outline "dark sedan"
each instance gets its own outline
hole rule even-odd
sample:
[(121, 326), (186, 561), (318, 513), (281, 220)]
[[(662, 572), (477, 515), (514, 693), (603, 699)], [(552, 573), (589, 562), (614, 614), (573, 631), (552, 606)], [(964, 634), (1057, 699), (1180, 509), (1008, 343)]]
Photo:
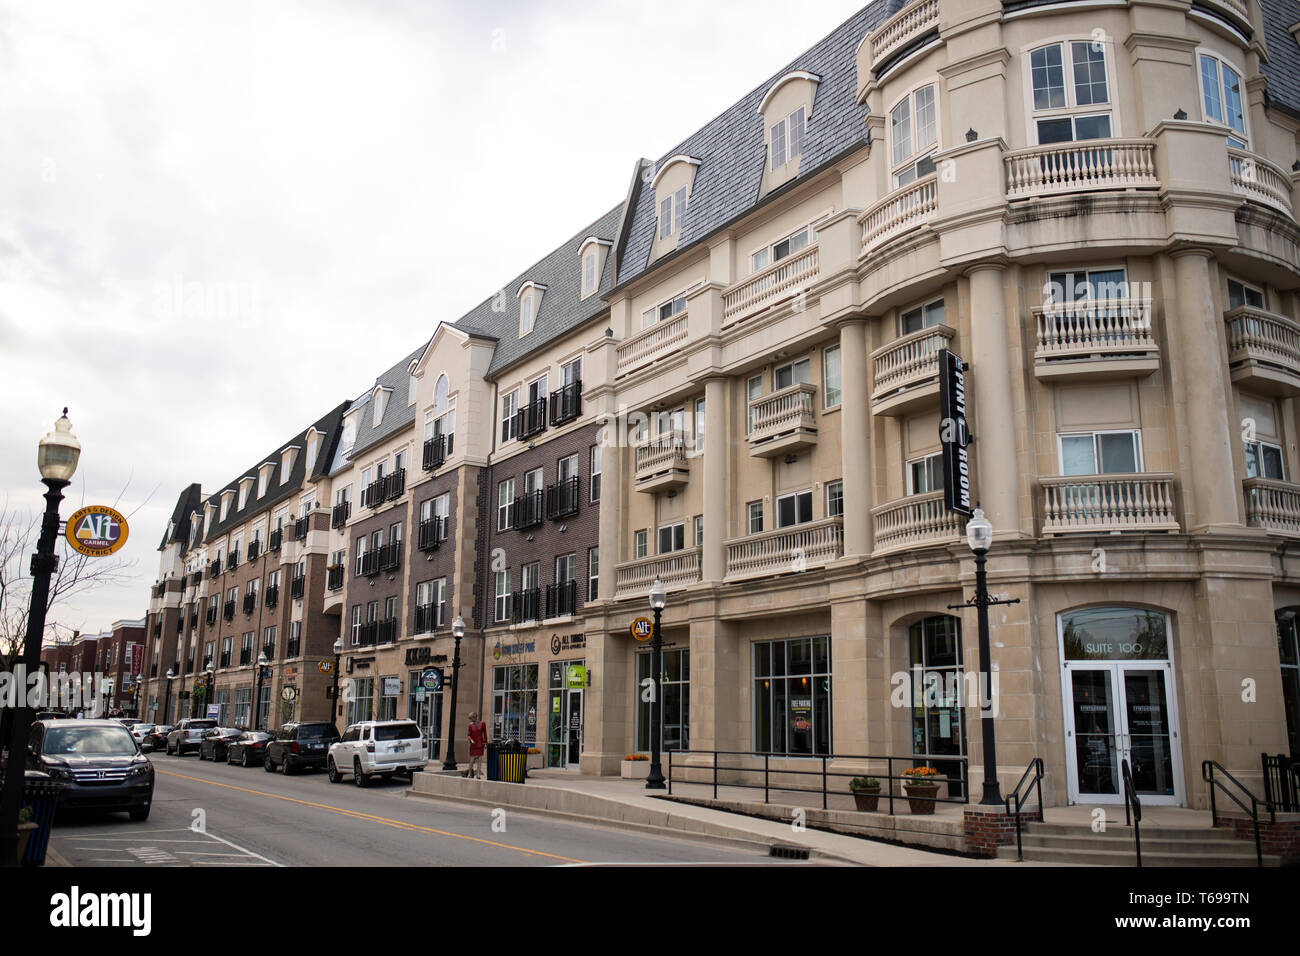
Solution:
[(154, 769), (127, 729), (114, 721), (61, 719), (33, 723), (29, 740), (27, 766), (31, 769), (40, 770), (65, 783), (59, 797), (59, 806), (127, 811), (133, 821), (145, 821), (150, 813), (154, 783)]
[(216, 727), (206, 732), (200, 742), (198, 755), (200, 760), (210, 759), (214, 761), (221, 761), (226, 759), (229, 744), (240, 736), (244, 731), (240, 728)]
[(271, 734), (260, 731), (246, 731), (227, 745), (227, 763), (232, 764), (238, 764), (244, 767), (257, 766), (262, 764), (268, 742), (271, 738)]
[(153, 729), (144, 736), (143, 742), (148, 744), (155, 750), (163, 750), (166, 746), (167, 736), (173, 728), (173, 725), (155, 725)]

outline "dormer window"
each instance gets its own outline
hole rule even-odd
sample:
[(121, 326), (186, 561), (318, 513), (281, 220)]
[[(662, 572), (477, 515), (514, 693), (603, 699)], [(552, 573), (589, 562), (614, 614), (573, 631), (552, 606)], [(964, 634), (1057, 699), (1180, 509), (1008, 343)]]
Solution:
[(584, 297), (591, 294), (595, 289), (597, 281), (597, 262), (599, 255), (598, 250), (591, 248), (584, 254), (582, 264), (582, 293)]
[(584, 240), (578, 251), (581, 261), (581, 283), (580, 298), (586, 298), (598, 291), (605, 253), (613, 245), (609, 241), (590, 236)]
[(306, 471), (310, 474), (315, 467), (320, 445), (321, 437), (321, 433), (314, 430), (308, 432), (307, 441), (307, 456), (305, 464)]
[(534, 329), (538, 312), (543, 295), (547, 287), (528, 280), (521, 286), (517, 294), (519, 302), (519, 332), (521, 336), (529, 334)]
[(229, 514), (229, 508), (234, 496), (234, 491), (227, 490), (222, 493), (220, 513), (220, 520), (224, 522)]
[(660, 239), (664, 239), (676, 234), (679, 230), (688, 205), (688, 189), (684, 186), (660, 201), (659, 232)]
[(527, 334), (531, 332), (535, 323), (533, 309), (533, 301), (531, 296), (525, 295), (521, 301), (520, 334)]
[(658, 225), (652, 257), (665, 254), (675, 249), (682, 230), (696, 171), (701, 161), (684, 154), (678, 154), (665, 161), (652, 181), (658, 215)]
[(265, 462), (259, 466), (258, 475), (258, 490), (257, 495), (259, 499), (266, 495), (269, 484), (269, 480), (274, 467), (274, 462)]
[(246, 506), (249, 492), (252, 486), (253, 480), (251, 477), (246, 477), (240, 480), (239, 487), (238, 510), (243, 510)]
[(344, 421), (342, 431), (341, 440), (341, 450), (342, 454), (346, 455), (350, 453), (355, 444), (356, 438), (356, 421), (355, 417), (349, 417)]
[(770, 170), (775, 171), (801, 155), (806, 123), (806, 112), (804, 107), (800, 106), (786, 117), (775, 123), (771, 128), (769, 139)]
[(385, 412), (390, 390), (380, 387), (376, 387), (372, 396), (372, 428), (378, 428), (382, 421)]
[(298, 446), (290, 446), (281, 451), (281, 484), (285, 484), (288, 482), (294, 466), (298, 449)]
[(933, 83), (912, 91), (893, 107), (890, 114), (891, 169), (895, 188), (900, 187), (932, 172), (934, 164), (930, 155), (938, 145), (938, 132), (936, 88)]

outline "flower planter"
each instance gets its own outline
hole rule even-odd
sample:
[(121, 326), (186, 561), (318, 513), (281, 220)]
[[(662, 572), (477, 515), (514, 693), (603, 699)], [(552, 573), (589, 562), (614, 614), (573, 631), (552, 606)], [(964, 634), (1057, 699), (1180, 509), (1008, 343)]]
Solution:
[(877, 811), (880, 791), (880, 786), (872, 788), (854, 789), (852, 792), (855, 802), (857, 811), (873, 812)]
[(20, 862), (24, 859), (29, 842), (36, 833), (39, 828), (38, 824), (34, 822), (23, 822), (18, 825), (18, 847), (17, 858)]
[(644, 780), (648, 778), (650, 766), (650, 761), (636, 761), (622, 760), (620, 770), (620, 776), (624, 779)]
[(913, 815), (931, 815), (935, 813), (937, 795), (939, 787), (937, 783), (905, 783), (904, 788), (909, 804), (910, 810)]

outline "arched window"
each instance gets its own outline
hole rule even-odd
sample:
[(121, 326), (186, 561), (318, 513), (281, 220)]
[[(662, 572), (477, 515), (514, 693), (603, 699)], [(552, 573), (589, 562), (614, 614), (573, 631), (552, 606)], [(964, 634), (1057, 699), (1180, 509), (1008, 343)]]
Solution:
[(912, 682), (912, 751), (918, 762), (932, 766), (949, 778), (950, 796), (959, 796), (958, 782), (968, 778), (963, 761), (941, 759), (947, 756), (966, 756), (965, 689), (960, 619), (949, 615), (935, 615), (916, 622), (909, 627), (908, 635)]
[(434, 411), (436, 416), (440, 416), (447, 409), (449, 389), (449, 384), (446, 374), (439, 377), (435, 386), (434, 397)]

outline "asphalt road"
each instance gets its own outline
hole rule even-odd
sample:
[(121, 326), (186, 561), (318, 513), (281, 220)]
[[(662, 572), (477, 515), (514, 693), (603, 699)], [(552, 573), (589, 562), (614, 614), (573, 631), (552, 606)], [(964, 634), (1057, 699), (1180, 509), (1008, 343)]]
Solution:
[(808, 865), (774, 860), (755, 850), (665, 838), (593, 824), (580, 824), (520, 811), (504, 810), (504, 832), (496, 825), (491, 807), (404, 796), (409, 786), (403, 778), (361, 789), (349, 782), (331, 786), (323, 772), (307, 772), (287, 777), (282, 774), (154, 753), (151, 757), (157, 772), (153, 806), (148, 822), (132, 824), (124, 813), (63, 812), (58, 815), (50, 845), (75, 866), (546, 866), (588, 864), (641, 864)]

